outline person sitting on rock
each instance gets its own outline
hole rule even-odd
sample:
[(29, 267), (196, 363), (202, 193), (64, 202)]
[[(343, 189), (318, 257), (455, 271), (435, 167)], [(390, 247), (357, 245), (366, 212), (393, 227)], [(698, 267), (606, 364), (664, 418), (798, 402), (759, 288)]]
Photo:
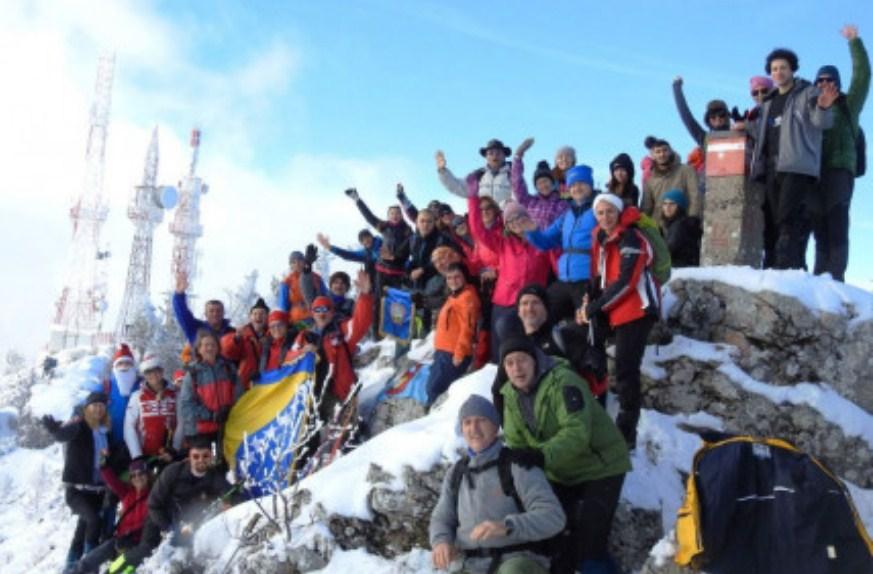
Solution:
[(147, 502), (151, 486), (149, 469), (145, 458), (134, 458), (128, 468), (129, 483), (121, 480), (108, 465), (102, 466), (100, 472), (105, 483), (121, 502), (121, 513), (112, 535), (84, 556), (76, 565), (75, 574), (96, 574), (103, 563), (115, 559), (119, 553), (136, 546), (140, 541), (143, 527), (148, 515), (148, 507)]
[(428, 404), (432, 405), (437, 398), (448, 389), (451, 384), (466, 373), (472, 359), (476, 328), (479, 319), (480, 309), (479, 299), (474, 286), (468, 283), (465, 269), (461, 263), (451, 263), (444, 274), (449, 296), (439, 313), (437, 321), (434, 343), (434, 361), (431, 367), (427, 384)]
[(505, 378), (500, 390), (504, 400), (504, 434), (512, 461), (527, 467), (538, 466), (543, 468), (568, 518), (567, 530), (558, 542), (552, 565), (552, 572), (574, 572), (579, 566), (582, 572), (609, 572), (611, 559), (607, 550), (608, 537), (625, 476), (631, 467), (625, 440), (607, 413), (592, 396), (587, 385), (564, 359), (546, 356), (528, 337), (515, 335), (503, 341), (500, 348), (501, 366)]
[(700, 245), (702, 233), (699, 219), (688, 217), (687, 212), (688, 202), (686, 196), (681, 190), (673, 189), (662, 196), (660, 232), (665, 239), (669, 248), (671, 259), (671, 266), (675, 268), (682, 267), (699, 267)]
[(163, 532), (172, 532), (171, 544), (175, 546), (191, 546), (195, 529), (221, 510), (241, 501), (242, 497), (234, 487), (226, 480), (223, 466), (214, 464), (211, 437), (197, 435), (190, 440), (190, 448), (187, 459), (173, 463), (162, 472), (148, 496), (148, 516), (144, 524), (139, 544), (120, 555), (110, 566), (109, 574), (132, 573), (161, 543)]
[(535, 574), (548, 572), (549, 562), (542, 542), (556, 535), (563, 529), (566, 519), (560, 504), (541, 469), (525, 467), (511, 461), (510, 452), (498, 437), (499, 422), (495, 408), (486, 398), (473, 394), (465, 401), (458, 412), (458, 429), (467, 447), (467, 455), (449, 469), (443, 481), (439, 498), (430, 519), (429, 532), (433, 564), (437, 569), (447, 570), (454, 561), (462, 562), (463, 572), (508, 574), (513, 573)]
[(306, 247), (305, 254), (295, 250), (289, 256), (290, 272), (279, 285), (278, 308), (289, 313), (289, 320), (292, 325), (300, 325), (312, 319), (309, 309), (313, 300), (318, 296), (327, 295), (328, 292), (320, 275), (311, 269), (317, 258), (317, 248), (311, 244)]

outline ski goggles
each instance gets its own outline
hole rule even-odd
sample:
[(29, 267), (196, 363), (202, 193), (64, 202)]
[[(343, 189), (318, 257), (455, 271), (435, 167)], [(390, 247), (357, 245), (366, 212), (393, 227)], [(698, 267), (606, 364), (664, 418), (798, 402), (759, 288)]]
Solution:
[(312, 312), (317, 313), (326, 313), (330, 311), (329, 307), (325, 305), (320, 305), (312, 308)]

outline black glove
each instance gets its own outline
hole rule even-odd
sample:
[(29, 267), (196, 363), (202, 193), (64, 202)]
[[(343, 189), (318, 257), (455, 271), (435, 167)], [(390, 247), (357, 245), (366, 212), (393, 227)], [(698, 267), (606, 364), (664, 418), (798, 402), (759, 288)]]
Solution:
[(510, 461), (517, 464), (522, 467), (528, 469), (535, 467), (544, 468), (545, 464), (545, 458), (541, 450), (527, 448), (515, 449), (506, 448), (508, 452), (507, 455)]
[(360, 198), (357, 191), (356, 188), (349, 188), (344, 191), (347, 196), (356, 201)]
[(405, 198), (406, 200), (406, 195), (402, 184), (398, 183), (397, 185), (396, 192), (396, 197), (402, 202)]
[(317, 260), (318, 256), (318, 251), (317, 247), (313, 244), (308, 244), (305, 249), (304, 262), (304, 273), (310, 273), (312, 269), (312, 264)]
[(41, 419), (42, 424), (49, 432), (53, 434), (57, 432), (63, 424), (61, 422), (56, 420), (52, 415), (44, 415)]

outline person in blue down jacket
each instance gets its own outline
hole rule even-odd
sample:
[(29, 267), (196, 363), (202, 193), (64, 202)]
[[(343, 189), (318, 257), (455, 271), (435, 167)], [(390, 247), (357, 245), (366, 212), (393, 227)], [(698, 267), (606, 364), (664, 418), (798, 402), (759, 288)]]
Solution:
[(567, 171), (566, 180), (571, 199), (570, 207), (560, 215), (545, 230), (538, 230), (531, 224), (525, 235), (529, 242), (538, 249), (544, 251), (558, 247), (563, 250), (558, 262), (558, 281), (552, 282), (547, 291), (550, 303), (549, 315), (556, 324), (565, 319), (573, 319), (576, 311), (582, 304), (590, 276), (591, 264), (590, 260), (592, 233), (597, 224), (591, 208), (593, 196), (592, 168), (586, 165), (578, 165)]

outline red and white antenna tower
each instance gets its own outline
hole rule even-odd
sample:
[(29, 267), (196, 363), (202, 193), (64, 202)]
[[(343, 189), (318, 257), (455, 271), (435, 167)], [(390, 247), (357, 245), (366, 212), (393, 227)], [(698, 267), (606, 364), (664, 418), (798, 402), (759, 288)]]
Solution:
[(155, 126), (147, 152), (142, 183), (134, 187), (127, 213), (135, 228), (122, 304), (119, 312), (115, 335), (118, 342), (127, 341), (130, 329), (150, 303), (150, 286), (154, 229), (163, 220), (164, 210), (173, 209), (177, 200), (176, 188), (156, 185), (159, 160), (158, 139), (158, 130)]
[(110, 253), (100, 247), (100, 231), (108, 213), (108, 203), (103, 193), (104, 162), (110, 109), (115, 57), (111, 54), (100, 56), (94, 98), (90, 113), (90, 126), (86, 151), (86, 180), (81, 191), (74, 199), (70, 212), (72, 223), (72, 236), (68, 257), (68, 269), (63, 289), (56, 306), (56, 312), (50, 332), (49, 350), (54, 351), (83, 345), (94, 346), (101, 327), (102, 317), (106, 309), (106, 262)]
[(192, 129), (190, 144), (192, 148), (192, 158), (188, 173), (179, 184), (179, 201), (174, 218), (169, 227), (170, 231), (175, 237), (172, 256), (171, 271), (171, 277), (174, 284), (170, 291), (175, 289), (175, 278), (183, 274), (188, 280), (188, 292), (191, 293), (191, 286), (197, 270), (196, 240), (204, 233), (200, 221), (200, 197), (208, 192), (208, 187), (196, 173), (201, 134), (200, 129)]

